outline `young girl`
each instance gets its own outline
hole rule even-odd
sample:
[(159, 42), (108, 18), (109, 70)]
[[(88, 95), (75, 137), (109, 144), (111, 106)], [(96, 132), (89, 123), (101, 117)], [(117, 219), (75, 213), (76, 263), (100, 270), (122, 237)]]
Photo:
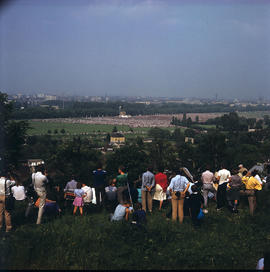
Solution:
[(73, 214), (74, 215), (75, 215), (78, 207), (79, 207), (80, 214), (83, 215), (83, 204), (84, 206), (83, 197), (85, 197), (87, 194), (80, 188), (82, 188), (82, 184), (79, 182), (77, 182), (77, 189), (74, 190), (75, 198), (73, 202), (74, 207)]

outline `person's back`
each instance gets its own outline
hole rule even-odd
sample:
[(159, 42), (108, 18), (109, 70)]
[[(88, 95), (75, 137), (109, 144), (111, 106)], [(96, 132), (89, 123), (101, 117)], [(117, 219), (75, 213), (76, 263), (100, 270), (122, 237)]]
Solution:
[(118, 205), (115, 210), (113, 216), (111, 217), (111, 221), (119, 221), (124, 219), (128, 212), (132, 211), (132, 209), (129, 204), (125, 203), (123, 204), (118, 204)]
[(228, 172), (228, 170), (224, 168), (218, 171), (219, 182), (219, 186), (220, 185), (228, 181), (228, 180), (231, 175), (229, 170)]
[(214, 175), (211, 171), (207, 170), (206, 171), (202, 173), (201, 179), (204, 185), (205, 184), (213, 184), (214, 179)]
[(64, 190), (64, 192), (74, 192), (74, 191), (77, 187), (77, 182), (74, 178), (73, 176), (72, 179), (72, 180), (68, 182), (67, 182), (66, 186)]
[(94, 169), (93, 174), (94, 178), (93, 185), (94, 188), (101, 187), (105, 187), (106, 183), (106, 178), (107, 172), (101, 168), (99, 168), (95, 170)]
[(92, 192), (92, 188), (84, 184), (83, 185), (81, 189), (85, 192), (83, 193), (87, 195), (83, 198), (84, 203), (90, 203), (92, 201), (93, 197)]
[(42, 192), (46, 191), (46, 185), (48, 182), (47, 178), (41, 171), (37, 171), (37, 172), (32, 174), (32, 179), (35, 190), (42, 191)]
[(136, 203), (136, 209), (134, 213), (133, 214), (133, 219), (132, 223), (135, 224), (139, 224), (137, 225), (144, 224), (146, 223), (146, 214), (144, 210), (143, 211), (141, 203)]
[(24, 200), (26, 197), (25, 190), (24, 186), (17, 184), (17, 185), (12, 187), (11, 190), (15, 199), (19, 201)]

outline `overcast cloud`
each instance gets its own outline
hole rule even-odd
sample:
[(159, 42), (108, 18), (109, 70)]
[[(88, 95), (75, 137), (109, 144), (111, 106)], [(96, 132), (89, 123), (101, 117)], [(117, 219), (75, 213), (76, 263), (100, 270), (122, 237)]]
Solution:
[(96, 1), (76, 0), (17, 0), (0, 7), (0, 90), (10, 93), (40, 93), (94, 95), (123, 95), (197, 97), (213, 97), (217, 94), (221, 98), (270, 98), (270, 1), (262, 0), (251, 1), (237, 0), (196, 1), (156, 0), (100, 0)]

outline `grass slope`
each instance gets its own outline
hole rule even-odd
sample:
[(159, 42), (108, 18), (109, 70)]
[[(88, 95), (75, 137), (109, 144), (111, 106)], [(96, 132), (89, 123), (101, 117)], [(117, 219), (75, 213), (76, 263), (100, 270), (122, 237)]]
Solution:
[(32, 222), (25, 222), (22, 215), (25, 210), (17, 210), (14, 219), (14, 223), (18, 228), (5, 239), (0, 239), (0, 247), (2, 251), (2, 269), (255, 269), (257, 260), (262, 257), (263, 249), (269, 244), (270, 236), (269, 229), (270, 217), (265, 207), (269, 206), (268, 192), (262, 192), (263, 200), (258, 202), (259, 207), (254, 218), (249, 215), (246, 200), (241, 201), (239, 214), (232, 214), (226, 210), (218, 212), (215, 209), (215, 202), (210, 203), (209, 211), (201, 228), (196, 229), (192, 226), (190, 218), (185, 217), (183, 225), (166, 220), (165, 214), (169, 207), (165, 207), (164, 212), (158, 212), (156, 208), (152, 214), (147, 217), (148, 222), (145, 230), (139, 229), (127, 222), (120, 222), (112, 223), (108, 221), (108, 213), (105, 209), (100, 213), (95, 212), (94, 205), (84, 217), (72, 216), (70, 211), (61, 217), (54, 219), (44, 218), (43, 225), (35, 226), (33, 217)]

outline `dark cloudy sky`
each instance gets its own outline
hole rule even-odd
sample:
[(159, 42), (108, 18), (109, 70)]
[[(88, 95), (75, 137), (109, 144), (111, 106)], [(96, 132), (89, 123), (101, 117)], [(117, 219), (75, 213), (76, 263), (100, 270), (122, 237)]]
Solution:
[(216, 93), (221, 98), (255, 98), (259, 97), (270, 98), (270, 1), (262, 0), (178, 0), (73, 0), (13, 0), (0, 7), (0, 90), (10, 93), (38, 93), (42, 92), (60, 94), (99, 95), (123, 95), (197, 97), (214, 97)]

